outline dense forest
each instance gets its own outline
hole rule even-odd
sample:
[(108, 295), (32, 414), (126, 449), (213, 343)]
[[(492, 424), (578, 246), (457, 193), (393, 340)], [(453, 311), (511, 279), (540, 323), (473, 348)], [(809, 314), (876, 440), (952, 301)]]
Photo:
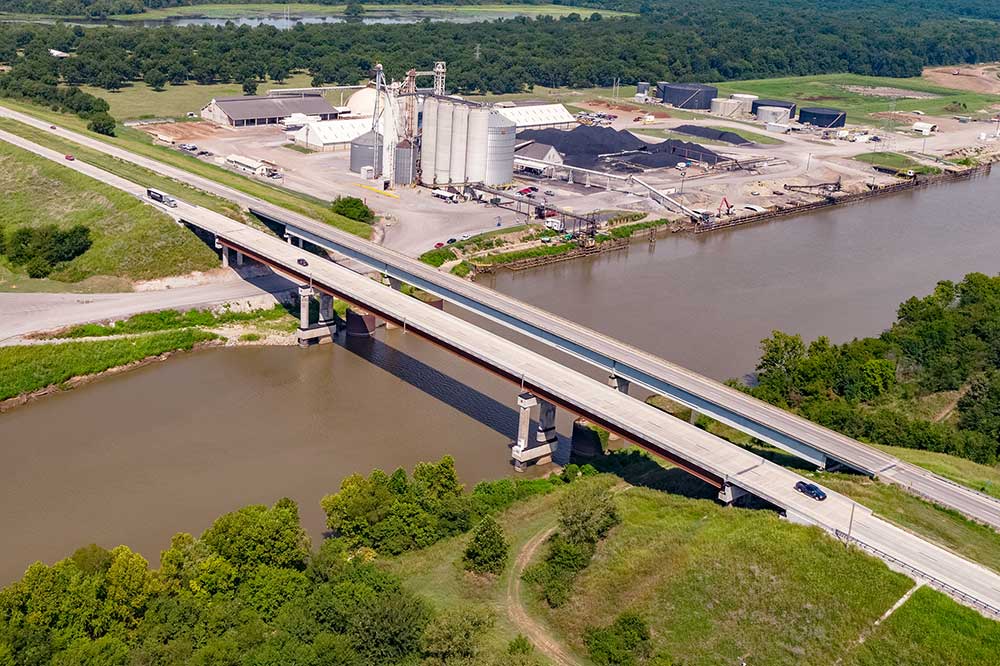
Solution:
[[(877, 443), (946, 453), (993, 465), (1000, 457), (1000, 278), (972, 272), (959, 283), (940, 281), (933, 293), (923, 298), (911, 298), (899, 306), (895, 323), (879, 337), (858, 339), (838, 346), (822, 337), (806, 345), (800, 336), (776, 332), (762, 343), (762, 355), (756, 372), (756, 384), (748, 390), (757, 397), (798, 412), (812, 420), (856, 438)], [(954, 409), (946, 408), (932, 419), (915, 416), (913, 407), (932, 395), (954, 391)]]
[[(886, 76), (917, 76), (923, 66), (1000, 59), (1000, 23), (894, 13), (883, 7), (864, 14), (798, 6), (776, 0), (733, 3), (720, 12), (720, 0), (692, 4), (675, 14), (601, 20), (599, 14), (584, 20), (576, 14), (557, 20), (550, 17), (514, 19), (468, 24), (426, 22), (414, 25), (301, 25), (283, 32), (272, 27), (92, 28), (17, 23), (0, 24), (0, 62), (15, 63), (9, 77), (96, 85), (112, 90), (142, 79), (163, 84), (243, 82), (268, 76), (279, 80), (295, 69), (310, 72), (315, 83), (353, 84), (366, 77), (375, 61), (383, 63), (396, 78), (411, 66), (426, 66), (437, 59), (448, 61), (449, 86), (457, 92), (516, 92), (536, 85), (586, 87), (641, 80), (703, 81), (841, 72)], [(71, 53), (73, 57), (57, 60), (47, 55), (48, 47)]]

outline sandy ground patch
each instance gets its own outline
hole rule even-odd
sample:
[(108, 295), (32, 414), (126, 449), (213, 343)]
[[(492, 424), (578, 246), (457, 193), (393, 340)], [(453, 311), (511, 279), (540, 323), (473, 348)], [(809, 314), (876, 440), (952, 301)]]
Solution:
[(923, 71), (922, 77), (926, 80), (943, 87), (974, 92), (996, 94), (1000, 94), (1000, 80), (997, 76), (1000, 69), (996, 63), (972, 66), (968, 65), (953, 67), (928, 68)]
[(927, 99), (940, 97), (937, 94), (884, 86), (873, 86), (843, 85), (843, 89), (856, 94), (869, 97), (895, 98), (904, 99)]
[(167, 123), (143, 125), (139, 128), (157, 138), (165, 137), (171, 140), (184, 142), (216, 137), (227, 131), (214, 123), (198, 121), (197, 122)]

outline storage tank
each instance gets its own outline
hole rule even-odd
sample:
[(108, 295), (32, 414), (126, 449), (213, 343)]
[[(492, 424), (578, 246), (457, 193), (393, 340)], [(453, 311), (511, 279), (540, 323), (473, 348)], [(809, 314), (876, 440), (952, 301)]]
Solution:
[(752, 113), (753, 109), (753, 102), (759, 99), (758, 96), (750, 94), (732, 94), (730, 99), (737, 101), (739, 104), (739, 113), (748, 115)]
[(822, 107), (808, 107), (800, 109), (799, 114), (799, 122), (805, 124), (810, 124), (816, 127), (825, 128), (829, 128), (844, 127), (846, 122), (846, 112), (837, 109)]
[(784, 124), (790, 120), (790, 109), (781, 107), (761, 106), (756, 109), (756, 116), (758, 120), (765, 123)]
[(491, 186), (502, 185), (513, 181), (513, 170), (514, 152), (516, 141), (516, 126), (514, 122), (506, 118), (495, 111), (490, 111), (489, 116), (486, 158), (486, 169), (484, 184)]
[(741, 103), (737, 100), (722, 98), (715, 98), (711, 100), (711, 113), (716, 114), (722, 117), (733, 117), (740, 114)]
[(454, 104), (439, 99), (437, 125), (437, 133), (435, 159), (435, 181), (438, 185), (450, 183), (451, 148), (452, 138), (452, 123), (454, 108)]
[(468, 182), (473, 183), (484, 182), (486, 173), (488, 132), (490, 112), (487, 108), (472, 108), (469, 113), (468, 126), (468, 136), (466, 158), (466, 175)]
[[(350, 171), (357, 173), (361, 173), (363, 167), (374, 167), (377, 172), (381, 172), (381, 136), (377, 136), (374, 131), (370, 131), (351, 141), (350, 150)], [(376, 142), (378, 142), (380, 149), (376, 152)]]
[(394, 176), (393, 180), (395, 185), (412, 185), (416, 179), (416, 150), (411, 140), (404, 139), (396, 145), (394, 164)]
[(711, 108), (711, 100), (719, 96), (717, 87), (694, 83), (670, 83), (663, 86), (661, 100), (677, 108), (688, 109), (698, 109), (707, 110)]
[(751, 104), (751, 114), (757, 114), (760, 107), (764, 106), (773, 107), (785, 108), (789, 110), (789, 117), (794, 116), (796, 112), (796, 104), (792, 102), (788, 102), (780, 100), (766, 99), (756, 99)]
[(421, 164), (421, 183), (433, 186), (435, 174), (437, 124), (439, 100), (429, 95), (424, 101), (422, 119), (420, 160)]
[(650, 89), (650, 82), (643, 82), (641, 81), (637, 83), (637, 87), (636, 94), (648, 94)]
[(456, 104), (453, 113), (450, 167), (450, 183), (466, 183), (466, 159), (469, 113), (469, 107), (464, 104)]

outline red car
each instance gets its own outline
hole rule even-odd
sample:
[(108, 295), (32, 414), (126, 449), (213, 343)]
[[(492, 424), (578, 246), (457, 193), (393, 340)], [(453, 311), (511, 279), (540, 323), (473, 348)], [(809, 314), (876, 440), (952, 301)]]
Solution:
[(66, 154), (64, 158), (68, 161), (74, 161), (75, 159), (75, 157), (74, 156), (70, 154)]
[(439, 243), (435, 243), (434, 248), (437, 249), (443, 248), (445, 244), (442, 242), (437, 242)]

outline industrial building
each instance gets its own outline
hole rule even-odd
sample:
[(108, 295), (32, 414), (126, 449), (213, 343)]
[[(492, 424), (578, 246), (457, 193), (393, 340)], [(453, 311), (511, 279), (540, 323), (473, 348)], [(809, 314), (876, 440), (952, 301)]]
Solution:
[(277, 167), (272, 163), (235, 154), (232, 154), (226, 157), (226, 165), (236, 170), (262, 177), (267, 177), (278, 173)]
[(247, 127), (276, 124), (296, 114), (307, 116), (316, 116), (321, 120), (332, 120), (341, 114), (319, 94), (303, 94), (294, 96), (248, 96), (214, 99), (201, 109), (201, 117), (217, 124), (235, 127)]
[(420, 157), (420, 182), (425, 185), (440, 185), (467, 183), (481, 183), (492, 186), (506, 184), (512, 181), (516, 128), (515, 122), (500, 114), (500, 110), (488, 108), (478, 104), (447, 97), (430, 95), (424, 100)]
[(796, 112), (797, 105), (792, 102), (788, 102), (780, 100), (766, 99), (757, 99), (751, 102), (751, 113), (754, 115), (758, 115), (760, 107), (771, 107), (788, 109), (789, 113), (789, 117), (793, 117)]
[(520, 102), (505, 102), (497, 104), (495, 108), (501, 115), (515, 123), (517, 130), (554, 128), (565, 129), (572, 128), (577, 124), (575, 119), (563, 105), (534, 101)]
[(372, 118), (353, 118), (307, 123), (291, 134), (294, 144), (313, 151), (324, 152), (349, 148), (352, 141), (362, 135), (372, 130)]
[(678, 83), (658, 82), (657, 87), (657, 96), (665, 103), (683, 109), (711, 110), (711, 101), (718, 97), (718, 90), (715, 86), (693, 83)]
[(517, 170), (550, 177), (554, 174), (555, 168), (564, 164), (563, 155), (552, 145), (534, 141), (517, 144), (514, 154), (514, 168)]
[(809, 124), (823, 129), (844, 127), (846, 123), (846, 112), (838, 109), (819, 107), (806, 107), (799, 110), (799, 122), (803, 124)]

